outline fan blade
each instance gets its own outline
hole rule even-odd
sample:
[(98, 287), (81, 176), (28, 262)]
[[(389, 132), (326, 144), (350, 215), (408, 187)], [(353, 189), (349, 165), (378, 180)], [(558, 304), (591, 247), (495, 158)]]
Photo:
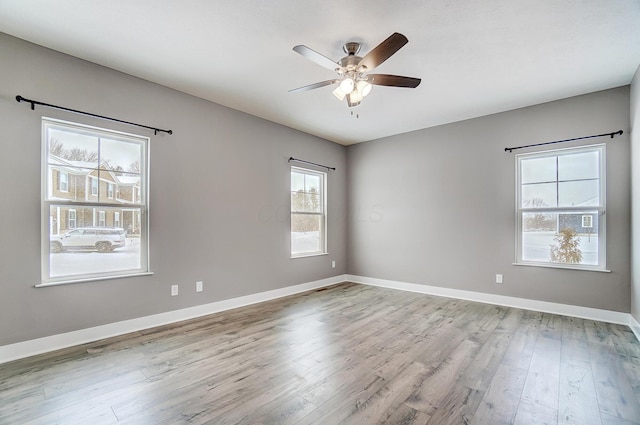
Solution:
[(305, 86), (290, 90), (289, 91), (290, 93), (306, 91), (326, 86), (331, 85), (338, 82), (340, 80), (335, 79), (333, 80), (329, 80), (320, 82)]
[(327, 57), (303, 45), (297, 45), (292, 49), (296, 52), (300, 54), (310, 60), (323, 67), (330, 69), (334, 71), (340, 68), (340, 65)]
[(370, 83), (376, 85), (399, 87), (414, 88), (420, 84), (421, 80), (420, 78), (417, 78), (401, 76), (384, 74), (369, 74), (367, 80)]
[(385, 61), (395, 53), (403, 46), (408, 43), (408, 39), (403, 35), (396, 32), (390, 36), (367, 54), (358, 64), (358, 70), (362, 66), (367, 67), (362, 72), (370, 71)]

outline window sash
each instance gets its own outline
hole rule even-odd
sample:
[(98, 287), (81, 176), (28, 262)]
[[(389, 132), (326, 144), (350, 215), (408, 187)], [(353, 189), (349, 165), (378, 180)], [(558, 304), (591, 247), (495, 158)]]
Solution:
[[(291, 219), (290, 227), (291, 239), (291, 258), (322, 255), (327, 253), (327, 240), (326, 193), (327, 177), (326, 173), (320, 172), (313, 170), (292, 166), (290, 172), (291, 179), (290, 183)], [(303, 245), (312, 246), (313, 244), (309, 241), (302, 243), (296, 242), (296, 238), (307, 232), (302, 231), (294, 231), (294, 226), (302, 226), (297, 229), (309, 228), (310, 224), (315, 223), (314, 217), (318, 220), (317, 228), (318, 238), (317, 249), (307, 250), (296, 250), (296, 247)], [(312, 180), (319, 181), (318, 187), (318, 191), (314, 192), (306, 186), (306, 176), (309, 176)], [(304, 182), (301, 187), (298, 179), (294, 185), (294, 173), (300, 175), (304, 175)], [(310, 219), (301, 223), (305, 216)], [(294, 202), (296, 196), (298, 202)]]
[[(141, 136), (48, 118), (42, 118), (42, 191), (41, 206), (42, 210), (41, 235), (42, 280), (40, 286), (108, 279), (134, 275), (149, 274), (148, 237), (148, 192), (147, 188), (148, 172), (149, 138)], [(108, 253), (102, 254), (101, 261), (115, 260), (96, 272), (80, 262), (70, 262), (74, 266), (62, 272), (52, 268), (52, 256), (51, 247), (53, 223), (58, 227), (77, 228), (80, 218), (77, 211), (96, 211), (93, 220), (84, 213), (84, 222), (80, 223), (80, 227), (96, 226), (121, 227), (123, 215), (118, 212), (123, 210), (125, 223), (130, 222), (135, 232), (132, 239), (127, 233), (127, 244), (134, 240), (137, 250), (131, 257), (132, 261), (122, 266)], [(140, 159), (136, 171), (110, 171), (103, 165), (93, 168), (76, 166), (71, 160), (64, 160), (70, 164), (53, 164), (49, 155), (50, 136), (49, 129), (70, 133), (69, 146), (73, 145), (72, 139), (76, 135), (89, 137), (104, 138), (112, 152), (121, 149), (121, 143), (133, 152), (133, 157)], [(83, 185), (76, 187), (78, 191), (84, 190), (86, 194), (73, 199), (61, 198), (52, 191), (54, 185), (52, 171), (56, 167), (76, 175), (77, 182), (67, 178), (69, 189), (75, 188), (74, 184)], [(111, 181), (112, 177), (102, 178), (103, 173), (114, 173), (121, 178), (129, 178), (128, 186), (131, 199), (135, 196), (135, 202), (116, 202), (121, 200), (112, 198), (119, 188)], [(52, 208), (64, 210), (66, 214), (52, 215)], [(138, 182), (134, 187), (130, 183), (132, 179)], [(97, 176), (89, 175), (94, 170)], [(64, 220), (61, 224), (58, 220)]]
[[(606, 194), (605, 145), (600, 144), (583, 147), (562, 149), (526, 154), (516, 155), (516, 264), (533, 265), (552, 267), (594, 270), (606, 270), (606, 223), (605, 216)], [(558, 202), (553, 206), (545, 205), (541, 206), (523, 207), (522, 188), (530, 184), (543, 183), (559, 184), (568, 181), (558, 179), (559, 171), (556, 169), (556, 180), (522, 183), (522, 161), (529, 159), (556, 158), (556, 164), (561, 156), (590, 153), (591, 152), (598, 152), (598, 178), (593, 178), (570, 180), (575, 181), (594, 180), (598, 182), (598, 201), (590, 206), (588, 202), (584, 205), (570, 206), (558, 206)], [(525, 233), (535, 234), (525, 231), (523, 222), (526, 214), (556, 214), (558, 218), (562, 214), (576, 214), (591, 211), (597, 215), (597, 232), (588, 233), (588, 238), (597, 237), (597, 264), (571, 263), (560, 263), (551, 261), (527, 260), (523, 258), (523, 242), (525, 238)], [(561, 229), (555, 229), (555, 234)], [(584, 237), (579, 234), (578, 239)]]

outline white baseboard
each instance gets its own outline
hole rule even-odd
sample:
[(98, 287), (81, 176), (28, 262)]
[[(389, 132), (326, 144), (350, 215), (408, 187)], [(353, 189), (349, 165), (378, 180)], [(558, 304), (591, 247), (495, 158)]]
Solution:
[[(372, 278), (354, 275), (346, 275), (347, 280), (351, 282), (419, 293), (491, 304), (562, 315), (618, 324), (628, 325), (634, 332), (636, 336), (640, 341), (640, 325), (627, 313), (556, 303), (499, 295), (462, 290), (440, 287)], [(631, 319), (637, 326), (637, 331), (632, 327)]]
[(334, 277), (287, 287), (197, 306), (187, 308), (94, 327), (2, 346), (0, 346), (0, 364), (14, 360), (86, 343), (141, 330), (195, 318), (215, 313), (279, 298), (340, 283), (346, 281), (346, 275), (340, 275)]

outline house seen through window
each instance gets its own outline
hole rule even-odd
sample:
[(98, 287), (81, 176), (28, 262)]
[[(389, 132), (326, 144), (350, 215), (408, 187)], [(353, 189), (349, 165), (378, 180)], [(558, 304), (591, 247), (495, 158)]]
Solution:
[(586, 269), (605, 269), (605, 145), (593, 145), (585, 147), (564, 149), (537, 153), (517, 155), (517, 226), (517, 263), (535, 265), (549, 265), (562, 267)]
[(147, 196), (147, 176), (148, 138), (45, 118), (43, 122), (43, 182), (42, 217), (43, 284), (143, 273), (148, 271)]

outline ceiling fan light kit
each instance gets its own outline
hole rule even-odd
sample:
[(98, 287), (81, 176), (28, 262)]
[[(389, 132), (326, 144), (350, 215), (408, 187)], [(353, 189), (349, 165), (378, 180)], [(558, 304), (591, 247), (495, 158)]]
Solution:
[(290, 90), (289, 92), (297, 92), (310, 90), (338, 83), (338, 87), (332, 91), (333, 95), (341, 101), (346, 98), (348, 107), (357, 106), (372, 91), (372, 85), (380, 85), (396, 87), (416, 88), (422, 80), (418, 78), (384, 74), (367, 74), (385, 61), (407, 43), (408, 39), (400, 33), (394, 33), (363, 57), (357, 56), (362, 44), (355, 42), (346, 42), (342, 48), (347, 55), (338, 62), (333, 61), (325, 56), (303, 45), (294, 46), (293, 50), (317, 64), (336, 72), (339, 75), (337, 79), (320, 82)]

